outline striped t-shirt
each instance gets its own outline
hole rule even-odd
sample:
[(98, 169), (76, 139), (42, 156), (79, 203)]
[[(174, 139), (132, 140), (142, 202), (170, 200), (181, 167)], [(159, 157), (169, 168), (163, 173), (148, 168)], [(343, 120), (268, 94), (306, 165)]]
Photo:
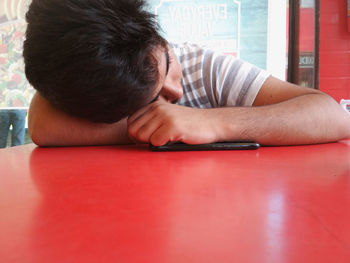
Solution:
[(184, 94), (177, 104), (197, 108), (211, 108), (237, 106), (251, 106), (264, 82), (270, 76), (267, 72), (230, 55), (226, 55), (202, 48), (198, 45), (186, 44), (170, 44), (181, 66), (183, 76), (182, 81), (182, 85), (184, 89)]

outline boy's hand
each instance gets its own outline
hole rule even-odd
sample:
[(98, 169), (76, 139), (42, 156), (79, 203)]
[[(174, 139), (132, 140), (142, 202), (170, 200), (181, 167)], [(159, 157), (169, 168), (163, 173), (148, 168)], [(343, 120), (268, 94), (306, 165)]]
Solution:
[(128, 133), (131, 138), (141, 142), (149, 142), (156, 146), (160, 146), (170, 142), (179, 141), (190, 144), (198, 144), (215, 142), (219, 139), (218, 134), (219, 128), (216, 122), (218, 118), (215, 116), (215, 112), (205, 109), (198, 109), (181, 106), (169, 103), (162, 100), (159, 100), (139, 110), (128, 118)]

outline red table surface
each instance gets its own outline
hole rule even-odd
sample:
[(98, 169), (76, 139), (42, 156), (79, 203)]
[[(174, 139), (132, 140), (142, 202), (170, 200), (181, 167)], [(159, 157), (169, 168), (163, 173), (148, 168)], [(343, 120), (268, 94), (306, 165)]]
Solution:
[(350, 141), (329, 144), (288, 147), (268, 147), (250, 151), (182, 152), (154, 153), (141, 146), (125, 146), (58, 148), (37, 148), (33, 145), (23, 146), (0, 150), (0, 262), (42, 263), (71, 262), (162, 262), (242, 262), (277, 263), (296, 262), (350, 262)]

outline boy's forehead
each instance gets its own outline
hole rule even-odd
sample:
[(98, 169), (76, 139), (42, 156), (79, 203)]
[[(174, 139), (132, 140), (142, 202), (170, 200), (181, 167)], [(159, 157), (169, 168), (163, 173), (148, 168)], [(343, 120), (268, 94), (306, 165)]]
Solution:
[(168, 74), (169, 70), (170, 63), (169, 52), (167, 51), (165, 52), (166, 64), (166, 76)]
[[(165, 76), (164, 79), (167, 75), (169, 70), (170, 60), (168, 51), (165, 51), (164, 56), (165, 54), (165, 58), (166, 68)], [(150, 103), (152, 103), (157, 100), (161, 93), (161, 89), (160, 89), (157, 94), (151, 101)]]
[(160, 47), (155, 50), (155, 57), (157, 60), (158, 64), (158, 68), (159, 76), (160, 80), (166, 76), (169, 70), (170, 59), (169, 57), (168, 50), (162, 47)]

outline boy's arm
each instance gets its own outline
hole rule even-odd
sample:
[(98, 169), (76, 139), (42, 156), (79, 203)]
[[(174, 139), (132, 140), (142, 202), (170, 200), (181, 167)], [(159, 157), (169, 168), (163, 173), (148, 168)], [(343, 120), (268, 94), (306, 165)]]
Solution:
[(34, 143), (40, 146), (67, 146), (90, 145), (98, 145), (125, 144), (130, 143), (127, 133), (126, 123), (125, 119), (119, 122), (113, 124), (95, 123), (72, 117), (56, 109), (45, 99), (36, 92), (29, 109), (29, 116), (28, 130)]
[(128, 119), (129, 128), (129, 135), (139, 141), (150, 142), (155, 145), (162, 145), (170, 141), (180, 141), (192, 144), (207, 143), (219, 141), (247, 139), (256, 141), (264, 145), (290, 145), (320, 143), (330, 142), (350, 138), (350, 115), (339, 106), (331, 97), (317, 90), (305, 88), (270, 77), (264, 84), (255, 100), (253, 107), (232, 107), (212, 109), (194, 109), (170, 104), (160, 100), (138, 111)]

